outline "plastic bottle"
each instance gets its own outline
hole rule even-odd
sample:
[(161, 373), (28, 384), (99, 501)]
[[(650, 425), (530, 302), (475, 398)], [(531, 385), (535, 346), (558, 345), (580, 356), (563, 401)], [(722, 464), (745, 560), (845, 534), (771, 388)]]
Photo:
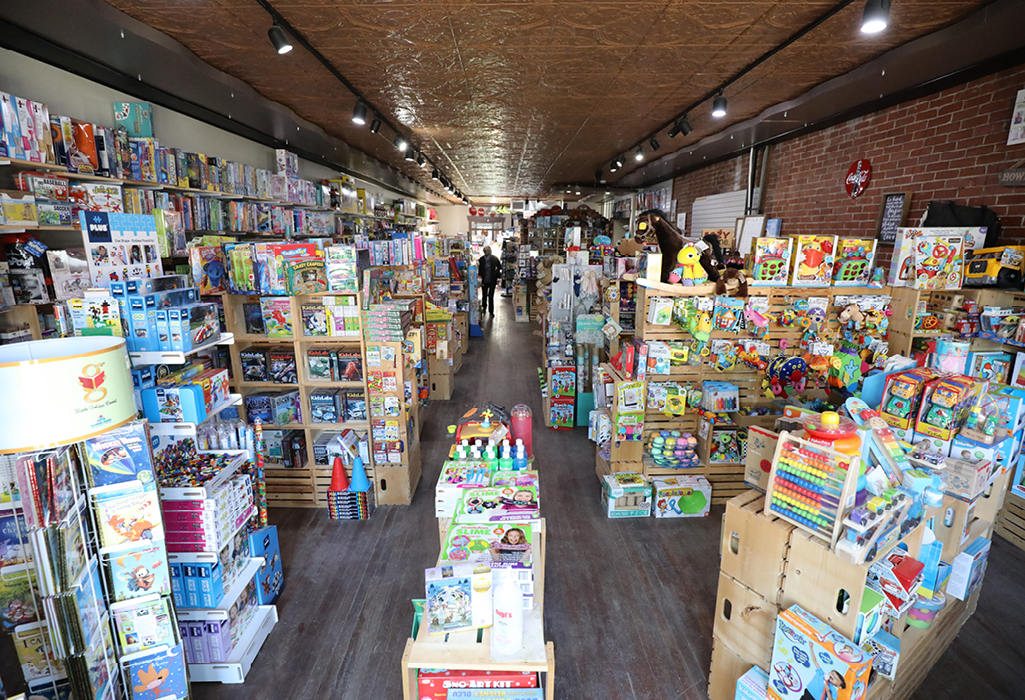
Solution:
[(523, 600), (522, 591), (516, 583), (512, 572), (505, 570), (494, 570), (501, 577), (493, 595), (494, 618), (491, 636), (491, 660), (516, 658), (519, 654), (523, 643)]
[(513, 457), (513, 469), (519, 471), (528, 470), (528, 458), (526, 449), (517, 438), (517, 443)]
[(522, 404), (518, 404), (512, 409), (511, 416), (511, 424), (512, 434), (519, 445), (520, 441), (525, 446), (528, 458), (533, 456), (532, 443), (532, 414), (529, 406)]
[(499, 461), (499, 469), (505, 471), (514, 469), (514, 464), (509, 445), (505, 444), (502, 449), (502, 456)]
[(206, 426), (201, 426), (197, 431), (197, 435), (196, 439), (197, 445), (197, 450), (204, 451), (209, 450), (209, 439)]

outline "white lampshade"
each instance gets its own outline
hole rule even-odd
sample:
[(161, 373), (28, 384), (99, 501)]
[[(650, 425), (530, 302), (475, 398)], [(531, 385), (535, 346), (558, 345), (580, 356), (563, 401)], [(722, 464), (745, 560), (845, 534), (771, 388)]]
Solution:
[(136, 418), (129, 363), (123, 338), (97, 336), (46, 340), (0, 346), (0, 454), (34, 451), (71, 443), (103, 433)]

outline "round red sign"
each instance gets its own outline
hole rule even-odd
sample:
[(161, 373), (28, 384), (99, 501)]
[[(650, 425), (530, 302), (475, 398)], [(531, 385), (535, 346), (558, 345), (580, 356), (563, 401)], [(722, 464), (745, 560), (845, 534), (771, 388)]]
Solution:
[(849, 169), (845, 181), (845, 188), (848, 194), (853, 198), (857, 197), (864, 192), (871, 177), (871, 167), (870, 162), (866, 159), (859, 159), (852, 164)]

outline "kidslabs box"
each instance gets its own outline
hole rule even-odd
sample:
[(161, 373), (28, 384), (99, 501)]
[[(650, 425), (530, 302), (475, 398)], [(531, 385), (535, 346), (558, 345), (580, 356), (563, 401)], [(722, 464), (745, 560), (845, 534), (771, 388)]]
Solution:
[(858, 646), (795, 604), (777, 616), (772, 658), (769, 674), (768, 698), (772, 700), (801, 700), (805, 698), (837, 700), (860, 700), (865, 694), (872, 665), (872, 657)]

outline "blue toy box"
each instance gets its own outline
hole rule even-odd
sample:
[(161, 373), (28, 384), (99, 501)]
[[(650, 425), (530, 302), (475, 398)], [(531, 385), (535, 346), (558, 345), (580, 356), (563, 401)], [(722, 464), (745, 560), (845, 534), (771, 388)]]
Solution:
[(253, 532), (249, 537), (250, 543), (251, 555), (255, 557), (263, 557), (266, 561), (256, 574), (256, 592), (258, 605), (266, 605), (273, 604), (280, 595), (284, 583), (281, 556), (276, 526), (269, 526)]

